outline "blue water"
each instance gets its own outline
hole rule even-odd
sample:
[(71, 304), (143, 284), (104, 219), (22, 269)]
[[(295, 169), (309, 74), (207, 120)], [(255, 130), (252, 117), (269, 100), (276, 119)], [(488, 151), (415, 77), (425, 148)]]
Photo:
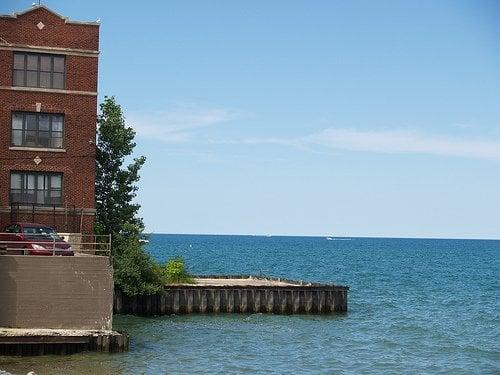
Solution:
[(258, 373), (301, 373), (322, 374), (405, 373), (500, 374), (500, 241), (351, 238), (330, 240), (308, 237), (206, 236), (193, 235), (153, 235), (147, 248), (160, 262), (177, 255), (184, 256), (192, 274), (263, 274), (311, 281), (332, 282), (350, 286), (348, 314), (326, 316), (230, 315), (167, 316), (152, 318), (125, 316), (114, 317), (116, 328), (129, 330), (133, 340), (129, 353), (116, 355), (80, 354), (68, 357), (53, 357), (22, 359), (0, 359), (0, 368), (16, 374), (34, 370), (39, 374), (69, 374)]

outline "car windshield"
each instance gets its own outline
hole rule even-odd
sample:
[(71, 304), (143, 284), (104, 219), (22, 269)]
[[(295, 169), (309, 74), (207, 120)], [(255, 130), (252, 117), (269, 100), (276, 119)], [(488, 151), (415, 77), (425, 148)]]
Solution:
[(60, 238), (57, 234), (52, 228), (46, 227), (24, 227), (23, 229), (23, 233), (28, 237), (36, 239), (42, 239), (59, 240)]

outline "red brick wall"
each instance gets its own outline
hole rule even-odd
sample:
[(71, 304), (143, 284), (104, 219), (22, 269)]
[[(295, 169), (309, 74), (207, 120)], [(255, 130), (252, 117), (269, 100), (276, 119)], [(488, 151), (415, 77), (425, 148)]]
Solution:
[[(64, 172), (64, 202), (86, 208), (94, 207), (95, 146), (96, 103), (96, 96), (72, 95), (31, 92), (20, 92), (0, 90), (0, 99), (1, 107), (0, 114), (0, 157), (1, 161), (0, 174), (0, 186), (9, 185), (9, 170), (53, 171)], [(48, 113), (64, 113), (64, 148), (66, 152), (16, 151), (9, 150), (11, 135), (11, 112), (16, 111), (35, 111), (36, 102), (41, 103), (41, 111)], [(8, 205), (9, 189), (0, 189), (0, 206)], [(38, 165), (34, 164), (33, 160), (38, 155), (43, 161)]]
[[(16, 18), (5, 17), (0, 18), (0, 36), (9, 43), (14, 44), (25, 44), (35, 46), (44, 46), (90, 50), (97, 51), (99, 44), (99, 29), (98, 25), (83, 25), (68, 23), (63, 19), (43, 8), (35, 8), (30, 12), (20, 15)], [(41, 21), (46, 26), (39, 31), (37, 24)]]
[[(86, 95), (67, 93), (50, 93), (41, 91), (28, 91), (8, 89), (12, 84), (13, 50), (0, 50), (0, 85), (6, 89), (0, 89), (0, 208), (9, 207), (10, 174), (11, 170), (21, 170), (43, 172), (63, 172), (63, 204), (72, 205), (84, 209), (93, 209), (95, 201), (94, 193), (95, 171), (95, 142), (97, 99), (96, 95)], [(62, 19), (43, 8), (38, 8), (17, 18), (0, 18), (0, 36), (10, 43), (25, 45), (97, 50), (99, 27), (90, 25), (76, 25), (65, 23)], [(36, 103), (41, 103), (41, 113), (64, 113), (64, 152), (27, 151), (9, 150), (11, 135), (11, 116), (13, 111), (36, 112)], [(97, 92), (98, 61), (97, 57), (70, 55), (66, 55), (66, 90)], [(83, 226), (86, 233), (92, 232), (92, 217), (85, 216)], [(5, 213), (0, 215), (0, 232), (11, 218)], [(41, 21), (46, 26), (40, 31), (35, 25)], [(37, 166), (33, 160), (38, 155), (43, 161)]]
[[(10, 51), (0, 50), (0, 86), (12, 86), (12, 77), (13, 53)], [(3, 106), (0, 109), (1, 110)]]
[(90, 57), (72, 56), (66, 56), (66, 90), (84, 91), (97, 92), (98, 59), (95, 57)]

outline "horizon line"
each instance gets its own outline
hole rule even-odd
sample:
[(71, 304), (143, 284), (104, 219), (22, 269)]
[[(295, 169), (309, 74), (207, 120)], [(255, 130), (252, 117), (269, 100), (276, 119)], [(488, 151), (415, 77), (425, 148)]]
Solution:
[(189, 236), (187, 235), (208, 236), (236, 236), (259, 237), (299, 237), (322, 238), (328, 238), (349, 239), (353, 238), (362, 239), (410, 239), (433, 240), (466, 240), (489, 241), (500, 241), (500, 238), (460, 237), (419, 237), (383, 236), (364, 236), (360, 235), (348, 236), (322, 235), (313, 235), (291, 234), (242, 234), (220, 233), (172, 233), (148, 232), (145, 231), (144, 234), (149, 235), (182, 235)]

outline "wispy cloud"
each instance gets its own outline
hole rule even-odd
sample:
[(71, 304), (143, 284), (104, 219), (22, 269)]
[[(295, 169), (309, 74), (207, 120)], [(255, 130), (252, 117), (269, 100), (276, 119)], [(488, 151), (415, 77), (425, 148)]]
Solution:
[(453, 129), (454, 128), (461, 129), (470, 129), (474, 128), (474, 125), (470, 123), (465, 123), (465, 122), (463, 123), (458, 123), (452, 124)]
[(127, 114), (127, 122), (136, 130), (138, 137), (152, 139), (167, 142), (173, 142), (177, 143), (184, 142), (191, 140), (195, 134), (204, 128), (213, 126), (228, 122), (237, 116), (236, 111), (218, 108), (204, 108), (193, 105), (177, 105), (161, 110), (144, 113), (140, 112)]
[[(420, 154), (468, 158), (500, 161), (500, 138), (496, 137), (486, 138), (467, 138), (463, 136), (440, 135), (414, 130), (391, 129), (375, 130), (364, 130), (349, 128), (336, 128), (332, 127), (305, 136), (292, 138), (288, 137), (252, 138), (226, 140), (204, 137), (212, 144), (254, 145), (263, 144), (287, 146), (309, 151), (320, 152), (323, 148), (338, 150), (392, 154)], [(204, 129), (223, 124), (241, 117), (241, 114), (233, 110), (218, 108), (206, 108), (195, 105), (182, 105), (170, 106), (162, 110), (145, 113), (128, 113), (127, 122), (132, 125), (137, 132), (138, 137), (151, 139), (171, 143), (182, 143), (194, 140)], [(468, 128), (468, 125), (460, 124), (457, 127)]]
[(449, 156), (472, 158), (500, 160), (500, 140), (470, 139), (440, 136), (413, 131), (395, 130), (373, 131), (363, 131), (348, 129), (328, 129), (308, 137), (309, 141), (329, 147), (340, 149), (381, 153), (422, 154)]
[(268, 138), (260, 139), (256, 138), (238, 141), (245, 144), (271, 144), (284, 145), (308, 149), (320, 147), (325, 147), (338, 150), (393, 154), (422, 154), (492, 160), (500, 161), (500, 139), (471, 139), (458, 137), (430, 134), (417, 131), (399, 130), (363, 130), (340, 128), (329, 128), (307, 136), (292, 139)]

